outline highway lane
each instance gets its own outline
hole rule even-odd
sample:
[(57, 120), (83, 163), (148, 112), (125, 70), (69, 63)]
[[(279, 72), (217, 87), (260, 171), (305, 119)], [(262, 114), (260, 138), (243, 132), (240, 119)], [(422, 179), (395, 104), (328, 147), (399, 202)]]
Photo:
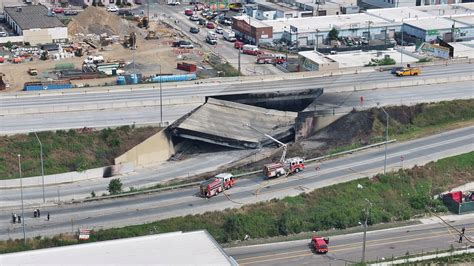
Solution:
[[(43, 213), (48, 212), (52, 213), (54, 220), (48, 223), (40, 219), (31, 219), (30, 214), (34, 207), (27, 207), (27, 229), (29, 236), (40, 235), (48, 235), (71, 231), (71, 219), (75, 228), (80, 227), (103, 228), (137, 224), (166, 218), (206, 212), (212, 210), (221, 210), (232, 207), (239, 207), (243, 204), (247, 204), (287, 196), (296, 195), (302, 192), (357, 178), (363, 177), (380, 172), (383, 167), (383, 147), (335, 159), (308, 165), (305, 171), (290, 177), (271, 180), (264, 180), (262, 176), (257, 176), (239, 180), (236, 186), (222, 195), (207, 200), (196, 196), (199, 188), (195, 187), (161, 193), (78, 204), (68, 204), (57, 206), (42, 206)], [(423, 164), (440, 158), (474, 150), (474, 126), (404, 143), (389, 145), (387, 165), (389, 170), (394, 170), (401, 167), (400, 156), (404, 156), (403, 167), (410, 167)], [(10, 212), (20, 213), (18, 207), (7, 207), (0, 210), (0, 238), (21, 237), (21, 227), (10, 223)], [(316, 165), (320, 167), (319, 171), (314, 170)], [(11, 197), (10, 201), (16, 200)]]
[[(355, 263), (361, 260), (363, 237), (362, 233), (355, 233), (330, 237), (329, 251), (326, 255), (316, 254), (310, 246), (310, 239), (304, 240), (274, 243), (260, 245), (229, 248), (225, 249), (228, 254), (236, 259), (239, 265), (345, 265), (349, 263)], [(366, 261), (375, 261), (383, 258), (388, 259), (405, 256), (408, 251), (410, 255), (431, 252), (438, 250), (448, 250), (452, 247), (461, 248), (467, 245), (458, 243), (458, 236), (455, 230), (443, 224), (440, 219), (439, 223), (416, 225), (368, 232), (366, 246)], [(474, 225), (472, 221), (473, 215), (467, 217), (459, 217), (457, 221), (450, 221), (450, 224), (459, 230), (464, 226), (466, 230), (466, 235), (474, 240)]]
[[(293, 90), (315, 88), (325, 88), (325, 92), (331, 92), (331, 88), (346, 86), (380, 83), (392, 81), (409, 80), (418, 80), (418, 79), (439, 77), (441, 72), (444, 75), (457, 75), (461, 76), (471, 74), (474, 70), (474, 65), (470, 64), (454, 64), (446, 66), (437, 66), (427, 67), (423, 69), (423, 75), (416, 77), (396, 77), (387, 72), (374, 72), (333, 76), (278, 80), (270, 81), (262, 80), (241, 85), (221, 83), (222, 84), (194, 84), (177, 88), (173, 85), (168, 85), (163, 86), (163, 99), (172, 98), (183, 98), (191, 96), (207, 96), (253, 92), (286, 91)], [(118, 101), (123, 101), (159, 99), (158, 88), (150, 88), (128, 91), (97, 91), (90, 93), (84, 94), (74, 90), (66, 91), (61, 95), (49, 95), (45, 93), (38, 97), (29, 96), (16, 98), (10, 94), (4, 94), (0, 95), (0, 114), (4, 109), (16, 108), (35, 107), (35, 108), (70, 105), (82, 105), (85, 103), (108, 103)]]
[[(26, 115), (16, 115), (0, 116), (0, 134), (12, 134), (61, 129), (80, 128), (86, 127), (95, 128), (129, 125), (156, 125), (160, 123), (160, 109), (158, 105), (153, 107), (143, 107), (101, 110), (97, 111), (74, 111), (58, 113), (46, 113)], [(445, 100), (464, 99), (474, 98), (474, 91), (471, 81), (446, 84), (416, 86), (393, 89), (382, 89), (363, 91), (334, 93), (326, 92), (317, 101), (318, 109), (336, 109), (335, 113), (342, 112), (354, 107), (360, 109), (376, 107), (378, 102), (381, 106), (394, 105), (411, 105), (426, 102), (436, 102)], [(163, 107), (163, 121), (171, 123), (186, 113), (199, 106), (199, 104), (185, 104), (181, 105), (168, 105)], [(364, 96), (364, 103), (360, 104), (360, 96)]]

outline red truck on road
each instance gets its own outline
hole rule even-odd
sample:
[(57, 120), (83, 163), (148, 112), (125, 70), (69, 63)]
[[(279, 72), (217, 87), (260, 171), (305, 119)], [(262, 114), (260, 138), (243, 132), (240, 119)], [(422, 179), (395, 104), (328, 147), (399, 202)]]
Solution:
[(269, 178), (279, 177), (285, 175), (283, 176), (287, 176), (290, 174), (297, 173), (303, 170), (304, 170), (305, 165), (304, 164), (304, 159), (299, 157), (292, 157), (294, 158), (290, 158), (286, 159), (282, 162), (266, 164), (264, 167), (263, 171), (266, 177)]
[(236, 182), (232, 174), (228, 173), (223, 173), (216, 175), (216, 176), (205, 181), (200, 185), (200, 192), (201, 196), (209, 198), (218, 194), (232, 187), (235, 183)]
[(329, 237), (325, 237), (313, 236), (311, 240), (311, 245), (315, 250), (317, 253), (324, 254), (328, 252)]

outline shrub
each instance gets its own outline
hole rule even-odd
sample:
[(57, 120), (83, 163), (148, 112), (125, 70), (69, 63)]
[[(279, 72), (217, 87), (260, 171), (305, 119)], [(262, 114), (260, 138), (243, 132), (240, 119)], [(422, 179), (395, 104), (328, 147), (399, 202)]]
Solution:
[(122, 192), (122, 187), (123, 185), (119, 178), (115, 179), (112, 179), (109, 184), (107, 188), (107, 191), (111, 194), (117, 194), (121, 192)]

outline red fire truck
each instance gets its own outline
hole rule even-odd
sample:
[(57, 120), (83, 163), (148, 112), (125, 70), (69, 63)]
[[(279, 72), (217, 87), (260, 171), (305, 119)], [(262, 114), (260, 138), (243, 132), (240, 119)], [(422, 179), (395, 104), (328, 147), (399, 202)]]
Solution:
[(285, 62), (286, 62), (286, 57), (285, 55), (277, 54), (260, 54), (257, 56), (257, 60), (256, 63), (259, 64), (281, 64)]
[(232, 174), (228, 173), (223, 173), (216, 175), (216, 176), (205, 181), (200, 185), (200, 192), (201, 196), (209, 198), (218, 194), (230, 188), (235, 184), (235, 180)]
[(299, 157), (292, 157), (294, 158), (289, 158), (283, 161), (284, 162), (273, 163), (264, 165), (264, 170), (263, 168), (264, 173), (267, 178), (271, 178), (283, 176), (287, 176), (294, 173), (297, 173), (303, 170), (305, 166), (304, 163), (304, 159)]
[(268, 164), (264, 165), (263, 172), (267, 178), (279, 177), (283, 175), (287, 176), (290, 174), (297, 173), (303, 170), (305, 166), (304, 163), (304, 159), (300, 157), (286, 158), (287, 149), (287, 145), (269, 135), (254, 127), (246, 123), (246, 126), (256, 131), (277, 143), (283, 148), (283, 152), (279, 162), (273, 163)]

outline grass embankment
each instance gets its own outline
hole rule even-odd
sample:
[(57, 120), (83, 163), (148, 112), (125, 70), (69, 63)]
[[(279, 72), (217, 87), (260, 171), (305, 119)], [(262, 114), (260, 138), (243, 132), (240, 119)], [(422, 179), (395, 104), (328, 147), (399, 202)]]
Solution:
[[(148, 127), (140, 128), (133, 128), (126, 126), (115, 129), (104, 129), (100, 131), (88, 132), (84, 132), (80, 133), (76, 130), (49, 132), (39, 132), (38, 136), (42, 142), (43, 146), (44, 169), (45, 175), (75, 171), (81, 171), (89, 169), (113, 164), (113, 159), (144, 140), (159, 131), (159, 128)], [(40, 152), (40, 147), (35, 135), (31, 133), (27, 135), (22, 135), (4, 136), (0, 137), (0, 179), (5, 179), (18, 178), (18, 159), (17, 154), (21, 154), (22, 172), (24, 177), (41, 175)]]
[[(143, 225), (129, 226), (117, 229), (100, 230), (92, 233), (90, 241), (99, 241), (145, 235), (151, 232), (158, 233), (207, 229), (219, 243), (228, 243), (238, 240), (242, 240), (247, 233), (252, 238), (263, 238), (295, 234), (302, 232), (327, 230), (332, 228), (343, 229), (356, 226), (364, 217), (363, 209), (366, 205), (365, 197), (373, 204), (368, 221), (370, 225), (399, 221), (404, 221), (417, 216), (424, 215), (427, 207), (431, 207), (432, 211), (445, 212), (446, 209), (439, 200), (433, 200), (432, 196), (452, 187), (474, 180), (474, 152), (445, 159), (419, 167), (386, 175), (380, 175), (371, 179), (362, 179), (315, 190), (307, 194), (248, 205), (238, 209), (230, 209), (206, 213), (201, 215), (191, 215), (163, 220)], [(27, 247), (23, 247), (20, 240), (0, 242), (0, 253), (79, 243), (70, 236), (59, 236), (52, 238), (29, 240)], [(358, 184), (362, 185), (364, 189), (357, 189)]]

